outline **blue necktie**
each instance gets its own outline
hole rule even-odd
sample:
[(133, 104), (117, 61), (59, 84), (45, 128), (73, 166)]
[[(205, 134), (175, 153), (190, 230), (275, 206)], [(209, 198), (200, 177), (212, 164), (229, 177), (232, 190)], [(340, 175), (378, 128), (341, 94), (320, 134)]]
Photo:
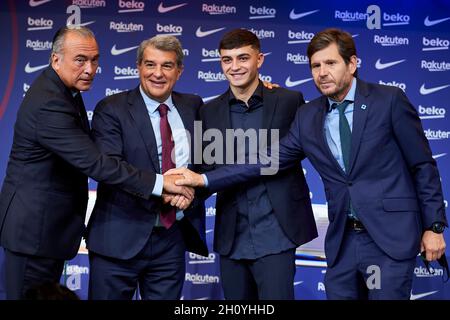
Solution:
[(352, 102), (346, 99), (343, 103), (339, 104), (333, 104), (337, 109), (339, 113), (339, 127), (341, 147), (345, 171), (348, 175), (350, 167), (349, 166), (351, 142), (351, 130), (347, 119), (345, 115), (345, 110), (347, 106)]

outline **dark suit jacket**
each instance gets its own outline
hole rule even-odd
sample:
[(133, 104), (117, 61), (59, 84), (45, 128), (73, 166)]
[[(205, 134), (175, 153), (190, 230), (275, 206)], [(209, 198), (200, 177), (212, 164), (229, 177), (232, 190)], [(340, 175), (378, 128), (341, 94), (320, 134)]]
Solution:
[[(275, 215), (282, 229), (288, 238), (297, 245), (301, 245), (317, 237), (317, 231), (311, 205), (308, 186), (307, 186), (301, 165), (297, 165), (284, 172), (281, 172), (275, 176), (265, 176), (261, 180), (265, 185)], [(263, 118), (262, 129), (279, 129), (280, 138), (284, 136), (288, 131), (290, 124), (293, 120), (297, 110), (304, 102), (301, 93), (280, 88), (270, 89), (263, 88)], [(231, 188), (217, 194), (214, 246), (214, 250), (220, 254), (225, 255), (230, 253), (235, 235), (237, 212), (237, 188)], [(225, 138), (225, 129), (232, 129), (230, 118), (230, 109), (228, 101), (229, 92), (222, 95), (201, 108), (200, 117), (203, 123), (203, 130), (214, 128), (219, 129)], [(206, 170), (214, 170), (224, 165), (216, 164)], [(211, 181), (213, 187), (215, 182)], [(223, 154), (226, 154), (224, 149)], [(226, 177), (221, 177), (226, 180)]]
[[(104, 184), (99, 184), (96, 203), (88, 225), (88, 232), (87, 243), (89, 250), (105, 256), (123, 259), (133, 258), (144, 246), (147, 242), (157, 217), (161, 210), (161, 197), (152, 197), (150, 201), (140, 199), (124, 192), (117, 188)], [(160, 168), (155, 137), (150, 118), (138, 86), (132, 90), (113, 95), (100, 101), (96, 107), (92, 123), (93, 138), (102, 152), (131, 164), (140, 169), (160, 173)], [(208, 256), (208, 250), (205, 243), (205, 214), (204, 201), (196, 198), (188, 209), (184, 211), (185, 218), (179, 221), (188, 251)], [(182, 119), (185, 128), (193, 138), (194, 126), (198, 107), (204, 104), (199, 96), (172, 92), (172, 99)]]
[[(310, 102), (302, 107), (297, 114), (289, 132), (281, 143), (280, 150), (280, 167), (284, 168), (306, 156), (320, 174), (324, 184), (328, 203), (329, 225), (325, 242), (325, 249), (328, 265), (333, 265), (339, 252), (345, 229), (347, 205), (349, 198), (359, 218), (376, 244), (390, 257), (401, 260), (415, 257), (419, 253), (422, 234), (434, 222), (446, 222), (440, 177), (417, 113), (403, 92), (397, 88), (368, 83), (358, 80), (355, 94), (349, 176), (342, 170), (330, 151), (324, 133), (324, 125), (327, 109), (327, 98), (323, 96)], [(255, 166), (251, 168), (230, 168), (219, 173), (228, 177), (227, 185), (241, 181), (257, 175), (259, 170)], [(208, 174), (208, 180), (216, 187), (221, 187), (219, 174)]]
[(35, 81), (28, 91), (19, 109), (16, 121), (12, 148), (5, 178), (0, 196), (0, 215), (1, 245), (9, 250), (32, 255), (61, 259), (69, 259), (76, 255), (85, 228), (84, 223), (88, 197), (88, 189), (87, 180), (88, 176), (97, 180), (115, 184), (138, 197), (149, 198), (154, 185), (155, 177), (153, 173), (139, 171), (125, 163), (101, 154), (90, 138), (87, 118), (83, 121), (80, 114), (85, 113), (84, 106), (80, 112), (70, 91), (63, 83), (52, 68), (48, 67)]

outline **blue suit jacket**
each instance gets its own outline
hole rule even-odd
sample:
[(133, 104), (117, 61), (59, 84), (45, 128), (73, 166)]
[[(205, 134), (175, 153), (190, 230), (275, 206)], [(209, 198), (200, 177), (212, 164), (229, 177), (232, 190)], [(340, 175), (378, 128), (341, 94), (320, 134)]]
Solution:
[[(87, 247), (92, 251), (105, 256), (123, 259), (133, 258), (146, 244), (161, 208), (161, 197), (152, 197), (148, 200), (142, 200), (107, 184), (99, 184), (96, 203), (88, 225)], [(160, 173), (160, 168), (155, 138), (148, 112), (138, 86), (136, 89), (113, 95), (104, 99), (97, 104), (92, 123), (93, 139), (103, 152), (118, 159), (126, 161), (138, 168), (156, 173)], [(190, 207), (184, 211), (185, 217), (179, 222), (188, 251), (208, 256), (208, 250), (205, 243), (205, 218), (204, 201), (195, 198)], [(198, 109), (203, 103), (199, 96), (172, 92), (173, 101), (182, 119), (185, 128), (193, 137), (194, 123)]]
[(71, 259), (76, 255), (85, 229), (84, 223), (88, 198), (88, 175), (96, 180), (114, 184), (137, 197), (148, 199), (154, 186), (155, 173), (139, 171), (120, 160), (102, 155), (89, 136), (89, 125), (86, 117), (81, 117), (81, 113), (86, 113), (85, 109), (79, 110), (70, 90), (64, 84), (52, 68), (48, 67), (34, 82), (28, 91), (18, 111), (12, 148), (5, 178), (0, 196), (0, 217), (1, 245), (11, 251), (44, 257), (59, 259)]
[[(350, 163), (350, 171), (348, 175), (342, 170), (330, 151), (324, 133), (324, 123), (328, 106), (326, 97), (322, 96), (301, 107), (298, 112), (288, 134), (280, 143), (280, 168), (284, 169), (306, 156), (321, 176), (325, 188), (330, 222), (325, 241), (325, 250), (329, 266), (335, 263), (344, 234), (346, 219), (346, 206), (350, 197), (354, 208), (358, 216), (375, 242), (386, 254), (396, 259), (407, 259), (418, 255), (422, 233), (435, 221), (446, 222), (442, 192), (439, 174), (416, 111), (403, 92), (397, 88), (368, 83), (358, 80), (355, 95)], [(209, 184), (215, 188), (222, 188), (258, 175), (260, 166), (223, 166), (223, 170), (207, 174)]]

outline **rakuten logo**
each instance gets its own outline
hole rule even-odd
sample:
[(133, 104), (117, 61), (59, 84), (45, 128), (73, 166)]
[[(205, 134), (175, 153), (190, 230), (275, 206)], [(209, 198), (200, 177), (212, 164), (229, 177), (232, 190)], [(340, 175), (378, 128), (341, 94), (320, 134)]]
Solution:
[(401, 89), (405, 92), (406, 90), (406, 85), (405, 83), (401, 83), (394, 81), (388, 82), (384, 82), (381, 80), (379, 80), (379, 84), (391, 86), (400, 88)]
[(353, 22), (365, 20), (367, 19), (368, 15), (367, 13), (357, 12), (341, 11), (335, 10), (335, 14), (333, 18), (338, 19), (344, 22)]
[(139, 12), (143, 12), (145, 7), (145, 3), (143, 2), (133, 0), (129, 1), (119, 0), (119, 8), (121, 8), (117, 11), (120, 13)]
[(52, 29), (53, 25), (53, 20), (49, 19), (40, 18), (34, 19), (30, 17), (29, 16), (27, 20), (28, 26), (27, 30), (30, 31), (43, 30), (47, 30)]
[(106, 7), (106, 1), (102, 0), (72, 0), (72, 5), (76, 5), (83, 9), (88, 8), (93, 8)]
[(224, 5), (220, 6), (215, 4), (202, 4), (202, 12), (205, 12), (211, 15), (219, 15), (230, 14), (234, 14), (237, 12), (236, 7), (232, 6), (228, 6)]
[(418, 107), (418, 111), (421, 119), (436, 119), (445, 118), (446, 110), (445, 108), (439, 108), (434, 106), (430, 107), (424, 107), (420, 105)]
[(288, 30), (288, 38), (293, 40), (289, 40), (288, 43), (289, 44), (308, 43), (309, 43), (312, 38), (314, 37), (314, 33), (310, 33), (303, 31), (299, 32), (295, 32), (290, 30)]
[(129, 67), (121, 68), (117, 66), (114, 66), (114, 71), (115, 77), (114, 75), (114, 80), (133, 79), (137, 79), (139, 76), (138, 69)]
[(109, 29), (118, 32), (137, 32), (145, 30), (143, 24), (139, 24), (129, 23), (127, 24), (123, 22), (118, 22), (110, 21), (109, 25)]
[(426, 129), (428, 130), (424, 130), (425, 135), (428, 140), (439, 140), (448, 139), (450, 136), (450, 131), (446, 131), (438, 130)]
[(198, 71), (198, 79), (203, 80), (206, 82), (216, 82), (225, 81), (226, 79), (225, 75), (221, 72), (214, 73), (210, 71)]
[(275, 38), (275, 31), (271, 30), (259, 29), (259, 30), (251, 28), (247, 30), (255, 34), (259, 39), (274, 38)]
[(52, 47), (52, 42), (50, 41), (43, 41), (37, 40), (33, 41), (28, 39), (27, 41), (26, 39), (26, 48), (30, 48), (36, 51), (50, 50)]
[(156, 31), (157, 31), (159, 35), (166, 35), (181, 36), (183, 31), (183, 28), (180, 26), (170, 24), (168, 25), (164, 25), (157, 23), (156, 27)]
[(105, 96), (108, 96), (119, 93), (124, 91), (124, 90), (117, 88), (116, 89), (106, 88), (105, 92)]
[(250, 14), (249, 19), (262, 19), (275, 18), (276, 16), (276, 9), (272, 8), (266, 8), (265, 6), (261, 7), (256, 7), (250, 6), (249, 8), (249, 12)]
[(430, 268), (433, 272), (434, 273), (430, 273), (425, 267), (419, 266), (414, 269), (414, 274), (418, 277), (432, 277), (443, 276), (444, 270), (440, 268), (434, 268), (430, 267)]
[(390, 37), (386, 35), (382, 36), (378, 35), (374, 35), (374, 42), (375, 44), (379, 44), (383, 46), (392, 46), (409, 45), (409, 39), (407, 38), (402, 38), (397, 36), (391, 37)]
[(194, 284), (210, 284), (219, 283), (219, 278), (218, 276), (214, 276), (207, 274), (201, 275), (197, 273), (193, 274), (187, 272), (185, 275), (185, 281), (191, 282)]
[(295, 64), (309, 64), (309, 60), (307, 56), (306, 55), (302, 55), (299, 53), (295, 54), (291, 53), (287, 53), (287, 57), (286, 60), (287, 62), (291, 62)]
[(431, 72), (448, 71), (450, 70), (450, 63), (448, 62), (443, 61), (439, 62), (433, 61), (435, 60), (429, 61), (421, 60), (421, 67), (422, 69), (426, 69)]
[(445, 39), (436, 38), (432, 39), (429, 39), (425, 37), (423, 37), (423, 41), (422, 42), (423, 46), (422, 51), (427, 51), (444, 50), (448, 50), (450, 44), (449, 40)]

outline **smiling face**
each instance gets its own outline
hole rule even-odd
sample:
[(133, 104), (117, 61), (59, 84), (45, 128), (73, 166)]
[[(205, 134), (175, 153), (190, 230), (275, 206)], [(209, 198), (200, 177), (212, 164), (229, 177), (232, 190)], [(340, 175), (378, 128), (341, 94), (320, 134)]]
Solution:
[(84, 36), (74, 32), (68, 32), (65, 36), (61, 52), (52, 54), (52, 67), (66, 86), (71, 90), (76, 91), (88, 91), (91, 86), (98, 67), (99, 52), (96, 40), (92, 37)]
[(336, 101), (342, 101), (350, 89), (352, 84), (353, 76), (357, 66), (356, 56), (352, 55), (349, 62), (347, 65), (339, 53), (336, 43), (332, 43), (325, 48), (314, 53), (311, 57), (310, 62), (312, 74), (316, 86), (322, 94)]
[(258, 74), (258, 70), (261, 66), (264, 60), (264, 55), (249, 45), (240, 48), (230, 49), (220, 49), (221, 61), (221, 66), (224, 74), (228, 80), (231, 88), (241, 89), (245, 89), (255, 85), (259, 82)]
[(181, 75), (183, 68), (177, 65), (177, 54), (173, 51), (163, 51), (150, 46), (145, 48), (143, 55), (143, 58), (140, 64), (138, 64), (138, 68), (140, 79), (140, 83), (144, 92), (151, 98), (159, 102), (164, 102), (170, 95), (177, 81)]

